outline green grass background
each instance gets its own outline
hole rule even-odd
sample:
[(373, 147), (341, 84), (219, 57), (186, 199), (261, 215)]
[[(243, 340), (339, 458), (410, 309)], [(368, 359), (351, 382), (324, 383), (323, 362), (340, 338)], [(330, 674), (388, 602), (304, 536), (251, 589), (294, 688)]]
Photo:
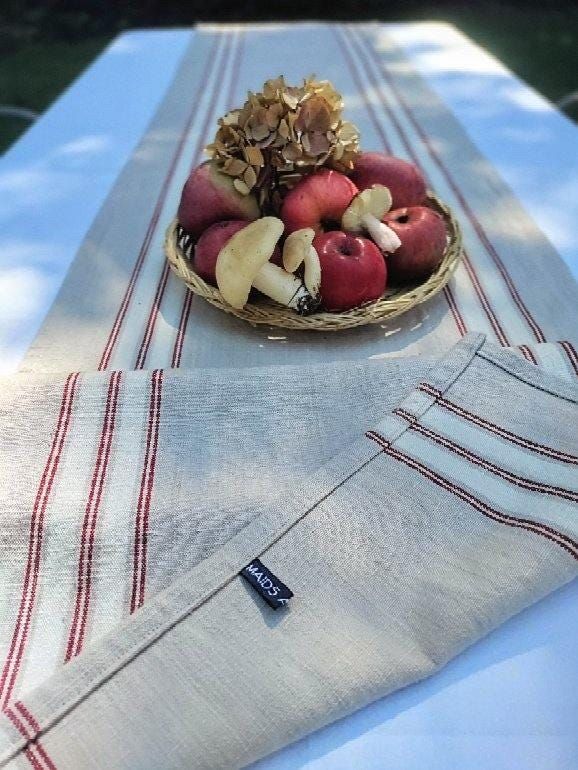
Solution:
[[(573, 3), (556, 7), (540, 4), (530, 7), (518, 4), (483, 2), (455, 6), (436, 3), (432, 0), (430, 5), (391, 6), (389, 14), (383, 13), (384, 3), (364, 7), (363, 18), (381, 18), (386, 21), (429, 20), (443, 20), (454, 24), (478, 43), (493, 53), (517, 74), (553, 101), (578, 88), (578, 7)], [(41, 113), (75, 77), (96, 57), (115, 34), (132, 24), (121, 18), (113, 29), (103, 29), (88, 16), (78, 19), (74, 15), (75, 26), (70, 24), (70, 14), (59, 19), (57, 10), (52, 10), (48, 32), (45, 22), (20, 26), (14, 22), (17, 12), (5, 21), (4, 39), (0, 33), (0, 103), (25, 107)], [(22, 120), (0, 118), (0, 152), (6, 149), (27, 126)], [(188, 18), (150, 16), (150, 26), (158, 26), (163, 22), (184, 24), (193, 22)], [(361, 18), (342, 3), (333, 12), (335, 18)], [(296, 4), (289, 16), (306, 19), (307, 11)], [(245, 11), (245, 19), (266, 17), (248, 5)], [(238, 6), (229, 13), (219, 14), (220, 19), (241, 18)]]

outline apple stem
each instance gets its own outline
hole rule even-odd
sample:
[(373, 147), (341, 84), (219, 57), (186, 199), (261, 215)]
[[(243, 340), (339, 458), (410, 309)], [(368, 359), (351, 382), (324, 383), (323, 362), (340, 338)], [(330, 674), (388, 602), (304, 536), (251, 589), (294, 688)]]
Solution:
[(363, 225), (375, 243), (383, 252), (392, 253), (401, 245), (401, 241), (395, 232), (389, 227), (372, 214), (367, 213), (363, 215), (361, 220)]
[(293, 274), (287, 272), (278, 266), (268, 262), (262, 266), (253, 280), (253, 286), (262, 293), (279, 303), (295, 310), (301, 315), (308, 315), (316, 309), (319, 303), (319, 299), (311, 294), (301, 280)]

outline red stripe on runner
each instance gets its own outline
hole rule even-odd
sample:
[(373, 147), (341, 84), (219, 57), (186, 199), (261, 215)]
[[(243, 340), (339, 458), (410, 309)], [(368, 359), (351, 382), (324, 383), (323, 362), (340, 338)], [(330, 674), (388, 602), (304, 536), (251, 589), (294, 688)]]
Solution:
[(150, 311), (146, 328), (135, 364), (135, 369), (143, 369), (144, 367), (157, 319), (161, 302), (164, 294), (168, 279), (170, 269), (167, 261), (165, 260), (155, 295), (152, 307)]
[(138, 608), (138, 589), (140, 582), (140, 557), (142, 544), (141, 541), (141, 521), (150, 462), (150, 458), (152, 443), (152, 436), (154, 428), (154, 415), (156, 403), (157, 377), (157, 370), (154, 369), (151, 380), (151, 390), (149, 407), (148, 424), (143, 465), (139, 495), (135, 520), (135, 531), (133, 555), (133, 576), (130, 607), (130, 612), (133, 613)]
[(151, 392), (145, 454), (135, 524), (135, 530), (133, 576), (130, 609), (131, 614), (144, 603), (146, 576), (148, 527), (150, 508), (154, 483), (159, 432), (163, 374), (163, 370), (155, 370), (152, 375), (151, 382)]
[(392, 151), (391, 145), (376, 114), (373, 106), (366, 95), (366, 87), (362, 80), (359, 72), (351, 55), (347, 45), (338, 37), (344, 33), (332, 26), (332, 31), (345, 57), (348, 68), (358, 91), (362, 95), (367, 110), (371, 117), (375, 129), (379, 136), (385, 150), (390, 155)]
[(230, 82), (226, 100), (225, 102), (227, 111), (231, 111), (235, 107), (234, 102), (236, 97), (238, 82), (238, 77), (244, 53), (246, 38), (245, 32), (241, 30), (238, 35), (238, 44), (233, 63), (232, 70), (232, 76)]
[(516, 287), (503, 262), (461, 190), (432, 144), (429, 137), (415, 116), (412, 109), (399, 89), (369, 37), (364, 38), (368, 45), (370, 54), (376, 63), (416, 131), (424, 143), (432, 159), (440, 170), (459, 201), (487, 252), (492, 259), (504, 281), (514, 302), (530, 328), (537, 341), (542, 342), (546, 341), (545, 335), (523, 301)]
[(39, 754), (44, 761), (48, 770), (56, 770), (56, 766), (40, 742), (37, 737), (40, 732), (40, 727), (37, 721), (21, 701), (14, 702), (14, 708), (18, 710), (22, 716), (29, 724), (33, 732), (32, 739), (34, 740), (34, 744)]
[(142, 243), (125, 292), (103, 351), (98, 368), (99, 372), (106, 369), (109, 363), (116, 344), (133, 295), (135, 286), (141, 271), (145, 259), (168, 192), (171, 181), (184, 148), (185, 142), (197, 110), (197, 105), (206, 86), (206, 82), (210, 71), (214, 63), (217, 49), (221, 44), (222, 39), (217, 37), (209, 53), (204, 70), (200, 78), (197, 92), (191, 101), (192, 107), (182, 131), (162, 186)]
[(529, 450), (565, 463), (578, 465), (578, 457), (537, 443), (513, 433), (487, 420), (444, 398), (441, 392), (427, 383), (419, 383), (418, 389), (434, 397), (437, 405), (446, 409), (482, 428)]
[(465, 321), (460, 312), (451, 288), (447, 283), (443, 290), (447, 302), (454, 319), (457, 329), (462, 337), (466, 335), (468, 331)]
[(578, 493), (564, 488), (546, 484), (519, 476), (479, 456), (448, 438), (421, 424), (415, 416), (401, 408), (397, 408), (392, 412), (410, 422), (409, 429), (422, 435), (455, 454), (519, 487), (543, 494), (547, 494), (573, 502), (578, 502)]
[[(431, 180), (427, 180), (427, 176), (423, 168), (408, 136), (402, 125), (398, 120), (393, 109), (380, 89), (380, 85), (371, 70), (363, 47), (357, 42), (356, 37), (352, 33), (351, 40), (354, 47), (367, 75), (370, 79), (377, 94), (388, 116), (395, 127), (404, 145), (409, 156), (413, 162), (421, 171), (431, 188)], [(473, 287), (493, 329), (499, 342), (505, 346), (509, 344), (506, 334), (497, 317), (479, 279), (474, 266), (465, 248), (463, 254), (464, 265)]]
[(185, 299), (183, 303), (177, 336), (175, 340), (171, 364), (172, 369), (180, 367), (181, 359), (185, 336), (191, 309), (193, 298), (193, 293), (187, 288), (185, 295)]
[(65, 663), (81, 651), (85, 630), (90, 598), (92, 574), (92, 560), (97, 519), (107, 471), (115, 424), (118, 398), (122, 373), (117, 371), (112, 373), (109, 384), (102, 429), (82, 527), (78, 569), (78, 578), (75, 605), (65, 656)]
[[(56, 770), (56, 766), (35, 736), (39, 731), (35, 729), (33, 734), (30, 734), (26, 726), (16, 714), (8, 707), (4, 712), (25, 740), (29, 744), (23, 748), (24, 754), (32, 766), (36, 770)], [(26, 719), (25, 712), (29, 715), (29, 711), (20, 709), (21, 713)], [(14, 705), (18, 708), (18, 703)], [(34, 753), (37, 752), (39, 756)], [(40, 761), (43, 760), (44, 764)]]
[(576, 375), (578, 376), (578, 354), (572, 344), (568, 341), (560, 341), (559, 344), (562, 348), (566, 354), (571, 364)]
[[(221, 78), (228, 65), (232, 49), (226, 37), (224, 54), (219, 63), (217, 76), (213, 85), (210, 103), (207, 109), (204, 122), (198, 136), (197, 142), (193, 154), (191, 169), (200, 162), (210, 122), (213, 118), (217, 101), (220, 94)], [(157, 287), (153, 304), (149, 316), (147, 325), (137, 360), (136, 368), (144, 368), (151, 340), (155, 329), (158, 316), (158, 311), (164, 295), (169, 273), (168, 263), (165, 261)]]
[(141, 537), (141, 563), (139, 587), (139, 607), (144, 603), (145, 588), (146, 584), (147, 550), (149, 518), (152, 495), (154, 484), (160, 422), (160, 414), (163, 372), (159, 370), (157, 380), (157, 388), (154, 423), (154, 430), (151, 459), (142, 518)]
[(437, 485), (455, 495), (487, 517), (509, 526), (526, 530), (539, 535), (553, 542), (565, 550), (578, 560), (578, 544), (569, 537), (547, 525), (527, 519), (506, 514), (493, 508), (466, 490), (458, 486), (451, 481), (440, 475), (414, 458), (393, 447), (387, 440), (374, 431), (369, 431), (364, 435), (380, 445), (386, 454), (404, 463), (424, 476)]
[(526, 344), (521, 344), (517, 346), (526, 360), (527, 360), (535, 365), (539, 365), (532, 351)]
[[(364, 95), (364, 99), (373, 124), (383, 143), (385, 151), (391, 154), (392, 150), (373, 108), (365, 95), (365, 89), (361, 81), (358, 70), (348, 49), (344, 32), (333, 29), (333, 32), (341, 46), (351, 73), (360, 91)], [(420, 167), (419, 162), (403, 130), (387, 104), (383, 99), (376, 82), (368, 68), (367, 63), (359, 54), (359, 48), (352, 36), (351, 42), (368, 76), (373, 82), (375, 89), (386, 108), (408, 153), (416, 165)], [(458, 330), (463, 337), (467, 331), (465, 321), (460, 312), (451, 288), (448, 283), (444, 288), (444, 293)]]
[(463, 253), (463, 263), (475, 291), (486, 314), (498, 341), (503, 346), (507, 346), (510, 344), (508, 338), (495, 313), (483, 288), (468, 253), (464, 248)]
[(34, 770), (45, 770), (33, 750), (34, 746), (30, 743), (30, 739), (27, 731), (24, 725), (18, 717), (9, 709), (5, 709), (4, 713), (5, 713), (12, 723), (28, 743), (28, 745), (23, 748), (24, 753)]
[[(171, 367), (176, 368), (180, 367), (183, 349), (194, 295), (189, 289), (185, 289), (185, 293), (181, 312), (179, 325), (173, 348)], [(235, 55), (232, 68), (232, 74), (226, 101), (226, 108), (228, 111), (234, 108), (234, 100), (238, 82), (238, 76), (244, 51), (245, 41), (245, 34), (242, 30), (239, 35), (239, 42)]]
[(20, 701), (16, 701), (13, 705), (21, 714), (29, 724), (34, 733), (34, 738), (40, 731), (40, 727), (38, 722), (32, 715), (25, 705)]
[(25, 648), (35, 601), (37, 585), (39, 577), (45, 513), (68, 431), (79, 373), (74, 373), (69, 375), (65, 383), (55, 432), (48, 458), (45, 464), (32, 510), (27, 562), (25, 572), (20, 604), (7, 658), (4, 665), (0, 681), (1, 705), (6, 705), (12, 693), (16, 680)]

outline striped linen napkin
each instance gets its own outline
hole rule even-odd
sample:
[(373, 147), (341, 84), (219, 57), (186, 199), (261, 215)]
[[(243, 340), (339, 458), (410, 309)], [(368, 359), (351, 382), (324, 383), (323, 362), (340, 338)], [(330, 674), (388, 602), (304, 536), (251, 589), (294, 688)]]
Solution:
[[(153, 121), (92, 226), (59, 295), (22, 367), (27, 371), (51, 371), (250, 366), (364, 359), (376, 354), (438, 354), (446, 351), (468, 331), (480, 331), (502, 346), (564, 341), (578, 346), (578, 288), (564, 264), (493, 169), (472, 144), (454, 117), (416, 72), (382, 25), (340, 26), (311, 24), (240, 27), (200, 27)], [(435, 299), (390, 322), (313, 339), (305, 333), (255, 328), (220, 312), (189, 293), (169, 270), (162, 254), (163, 233), (177, 210), (181, 188), (190, 168), (203, 159), (203, 148), (213, 137), (218, 116), (245, 99), (247, 89), (255, 89), (282, 70), (290, 83), (314, 72), (320, 77), (329, 77), (344, 96), (347, 114), (361, 129), (363, 149), (390, 152), (414, 162), (422, 169), (432, 189), (454, 209), (464, 232), (466, 255), (453, 280)]]
[[(4, 767), (66, 768), (221, 768), (242, 766), (396, 689), (427, 675), (510, 616), (576, 576), (578, 564), (578, 382), (560, 345), (509, 351), (487, 342), (482, 335), (468, 335), (438, 362), (426, 357), (292, 367), (32, 375), (5, 377), (0, 388), (0, 462), (1, 578), (0, 763)], [(238, 573), (257, 558), (294, 594), (287, 606), (275, 612)]]
[[(93, 225), (18, 375), (1, 380), (0, 412), (0, 766), (42, 768), (239, 767), (436, 669), (460, 650), (576, 574), (578, 289), (559, 257), (381, 26), (309, 25), (199, 28), (164, 101)], [(311, 73), (331, 78), (344, 95), (349, 117), (361, 127), (364, 148), (388, 151), (419, 164), (434, 191), (454, 208), (464, 230), (466, 255), (453, 280), (437, 298), (390, 323), (322, 337), (250, 327), (194, 298), (170, 273), (162, 255), (162, 240), (190, 166), (199, 162), (220, 114), (281, 69), (291, 82)], [(239, 573), (257, 557), (293, 594), (288, 606), (275, 612)]]

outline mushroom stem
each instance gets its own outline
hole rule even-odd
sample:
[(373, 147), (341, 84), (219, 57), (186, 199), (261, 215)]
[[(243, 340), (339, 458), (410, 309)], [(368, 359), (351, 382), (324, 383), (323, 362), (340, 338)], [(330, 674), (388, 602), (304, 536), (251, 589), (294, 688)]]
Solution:
[(311, 228), (304, 228), (293, 232), (287, 237), (283, 249), (283, 266), (287, 272), (294, 273), (303, 263), (304, 267), (304, 284), (314, 298), (318, 298), (320, 293), (321, 275), (321, 267), (318, 254), (312, 244), (315, 236), (315, 231)]
[(361, 218), (361, 222), (375, 243), (383, 252), (392, 253), (401, 245), (401, 241), (395, 232), (371, 213), (364, 213)]
[(318, 254), (315, 248), (311, 246), (308, 254), (304, 261), (304, 281), (305, 285), (313, 297), (319, 297), (321, 281), (321, 269)]
[(307, 315), (313, 312), (319, 304), (319, 299), (311, 295), (301, 280), (296, 276), (269, 262), (261, 267), (253, 280), (253, 286), (262, 293), (279, 303), (295, 310), (301, 315)]

